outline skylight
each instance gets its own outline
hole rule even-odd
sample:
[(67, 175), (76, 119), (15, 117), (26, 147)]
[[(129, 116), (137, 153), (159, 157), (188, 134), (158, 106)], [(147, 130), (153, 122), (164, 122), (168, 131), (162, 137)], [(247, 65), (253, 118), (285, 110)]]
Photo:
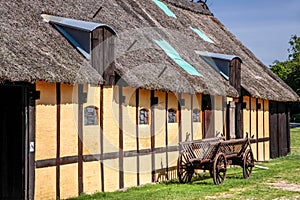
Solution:
[(166, 5), (162, 2), (158, 0), (154, 0), (152, 1), (166, 13), (164, 14), (166, 14), (170, 17), (177, 18), (175, 14), (166, 6), (168, 5)]
[(191, 75), (200, 76), (202, 76), (194, 67), (184, 60), (183, 60), (179, 54), (169, 43), (164, 40), (153, 40), (155, 41), (157, 45), (159, 45), (162, 50), (178, 65), (188, 73)]
[(210, 38), (201, 31), (199, 29), (195, 28), (194, 29), (191, 25), (190, 28), (192, 30), (200, 37), (204, 40), (210, 43), (214, 43)]

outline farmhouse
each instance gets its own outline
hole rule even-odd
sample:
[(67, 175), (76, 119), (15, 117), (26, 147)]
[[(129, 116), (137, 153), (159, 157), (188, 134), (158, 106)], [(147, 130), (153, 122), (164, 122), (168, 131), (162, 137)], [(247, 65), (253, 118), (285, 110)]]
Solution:
[(178, 142), (182, 141), (213, 137), (221, 133), (228, 139), (241, 138), (248, 134), (254, 137), (252, 145), (255, 159), (261, 161), (287, 155), (290, 149), (289, 126), (289, 102), (299, 101), (297, 94), (275, 75), (250, 51), (215, 18), (204, 3), (195, 3), (183, 0), (127, 0), (19, 1), (14, 0), (1, 3), (0, 72), (0, 108), (0, 199), (50, 199), (74, 197), (82, 193), (93, 193), (99, 191), (113, 191), (118, 189), (167, 179), (176, 178), (176, 164), (179, 151)]

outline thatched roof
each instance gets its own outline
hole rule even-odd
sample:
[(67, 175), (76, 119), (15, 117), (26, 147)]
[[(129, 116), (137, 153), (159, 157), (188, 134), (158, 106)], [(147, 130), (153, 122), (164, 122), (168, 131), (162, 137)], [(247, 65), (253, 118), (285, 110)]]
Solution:
[[(242, 71), (242, 85), (252, 96), (264, 99), (283, 101), (296, 101), (299, 97), (282, 81), (278, 78), (265, 66), (224, 27), (210, 12), (203, 4), (190, 2), (186, 0), (160, 0), (175, 14), (176, 18), (167, 16), (152, 0), (78, 0), (66, 1), (51, 0), (47, 1), (15, 1), (1, 2), (1, 16), (4, 16), (0, 20), (2, 29), (0, 41), (1, 49), (0, 80), (21, 81), (28, 81), (45, 80), (51, 82), (61, 82), (74, 83), (78, 82), (93, 83), (103, 82), (101, 76), (94, 71), (86, 60), (53, 28), (49, 24), (42, 21), (41, 14), (48, 14), (106, 24), (115, 29), (118, 35), (118, 43), (116, 53), (116, 60), (117, 72), (130, 86), (162, 90), (169, 90), (177, 92), (201, 93), (219, 95), (237, 96), (237, 91), (217, 72), (213, 69), (197, 55), (194, 51), (206, 51), (239, 56), (243, 60)], [(203, 76), (195, 76), (189, 74), (175, 63), (153, 40), (163, 40), (169, 43), (180, 54), (183, 59), (194, 67)], [(205, 42), (190, 27), (201, 29), (214, 43)], [(98, 14), (94, 15), (99, 10)]]

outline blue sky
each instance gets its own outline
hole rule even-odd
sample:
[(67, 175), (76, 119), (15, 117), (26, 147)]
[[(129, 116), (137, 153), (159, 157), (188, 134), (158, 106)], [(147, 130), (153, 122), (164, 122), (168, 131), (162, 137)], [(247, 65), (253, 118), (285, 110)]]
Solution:
[(296, 34), (296, 35), (300, 36), (300, 0), (224, 0), (207, 0), (207, 4), (216, 17), (254, 53), (261, 61), (268, 66), (275, 60), (285, 61), (288, 56), (287, 50), (289, 46), (288, 42), (292, 35)]

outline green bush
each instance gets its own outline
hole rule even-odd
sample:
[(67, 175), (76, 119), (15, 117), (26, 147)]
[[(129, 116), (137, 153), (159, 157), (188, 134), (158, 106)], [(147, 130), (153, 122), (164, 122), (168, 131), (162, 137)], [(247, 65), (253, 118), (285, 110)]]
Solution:
[(300, 114), (296, 114), (292, 116), (291, 122), (293, 122), (300, 123)]

